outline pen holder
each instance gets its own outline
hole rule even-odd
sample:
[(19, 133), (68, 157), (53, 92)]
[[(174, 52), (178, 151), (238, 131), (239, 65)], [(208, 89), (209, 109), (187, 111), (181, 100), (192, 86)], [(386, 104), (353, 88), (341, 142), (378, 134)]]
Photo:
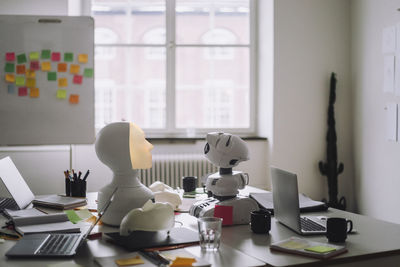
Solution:
[(80, 179), (74, 180), (72, 180), (66, 179), (66, 196), (77, 197), (86, 197), (86, 181)]

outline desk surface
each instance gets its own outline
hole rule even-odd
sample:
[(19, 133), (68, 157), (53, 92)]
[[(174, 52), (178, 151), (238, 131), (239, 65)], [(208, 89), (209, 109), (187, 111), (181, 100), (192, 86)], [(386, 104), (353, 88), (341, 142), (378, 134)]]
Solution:
[[(278, 252), (270, 252), (269, 245), (273, 242), (285, 239), (291, 236), (298, 236), (272, 218), (270, 234), (253, 234), (248, 225), (244, 225), (223, 227), (220, 252), (202, 252), (199, 246), (185, 248), (196, 256), (204, 258), (215, 266), (260, 266), (264, 265), (269, 266), (319, 266), (323, 265), (346, 266), (397, 266), (400, 261), (400, 225), (382, 221), (348, 212), (332, 209), (325, 212), (309, 213), (315, 215), (324, 215), (332, 217), (345, 217), (353, 220), (357, 233), (349, 235), (346, 244), (348, 252), (324, 262), (310, 258)], [(104, 239), (87, 241), (79, 250), (77, 255), (70, 259), (8, 259), (4, 256), (6, 251), (14, 245), (15, 241), (7, 241), (0, 245), (0, 266), (21, 266), (27, 264), (32, 267), (37, 266), (48, 266), (54, 264), (66, 263), (62, 266), (75, 266), (79, 264), (83, 266), (97, 266), (93, 261), (93, 257), (103, 257), (119, 255), (127, 253), (124, 249), (109, 243)], [(197, 231), (197, 220), (185, 212), (176, 216), (176, 220), (181, 222), (187, 227)], [(93, 231), (112, 232), (118, 231), (117, 228), (101, 225)], [(314, 236), (309, 238), (316, 241), (326, 242), (326, 236)], [(0, 222), (3, 226), (4, 218), (0, 218)], [(95, 199), (95, 195), (89, 195), (91, 199)]]

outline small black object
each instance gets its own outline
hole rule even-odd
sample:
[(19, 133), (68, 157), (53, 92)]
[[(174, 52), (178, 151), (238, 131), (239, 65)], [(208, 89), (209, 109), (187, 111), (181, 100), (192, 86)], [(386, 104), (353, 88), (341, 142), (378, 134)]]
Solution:
[(271, 228), (271, 214), (269, 211), (265, 210), (258, 210), (260, 211), (255, 211), (251, 212), (251, 230), (255, 233), (260, 234), (269, 232)]
[(185, 176), (187, 177), (183, 177), (183, 186), (184, 192), (191, 192), (196, 190), (197, 178), (196, 176)]
[(343, 218), (332, 217), (327, 219), (327, 231), (326, 235), (328, 239), (329, 242), (343, 242), (345, 241), (347, 237), (347, 233), (351, 232), (353, 228), (353, 225), (352, 221), (347, 219)]
[(86, 181), (78, 179), (76, 180), (71, 182), (70, 185), (71, 185), (70, 188), (71, 195), (69, 196), (76, 197), (86, 197)]

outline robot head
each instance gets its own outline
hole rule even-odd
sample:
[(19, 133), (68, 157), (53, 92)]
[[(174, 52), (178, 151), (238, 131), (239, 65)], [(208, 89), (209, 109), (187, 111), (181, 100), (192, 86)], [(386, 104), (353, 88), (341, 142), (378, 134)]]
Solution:
[(212, 133), (208, 133), (206, 139), (207, 142), (204, 148), (205, 157), (213, 164), (219, 167), (224, 168), (231, 168), (237, 166), (241, 161), (245, 161), (249, 159), (248, 150), (246, 144), (240, 137), (226, 133), (220, 133), (214, 132)]

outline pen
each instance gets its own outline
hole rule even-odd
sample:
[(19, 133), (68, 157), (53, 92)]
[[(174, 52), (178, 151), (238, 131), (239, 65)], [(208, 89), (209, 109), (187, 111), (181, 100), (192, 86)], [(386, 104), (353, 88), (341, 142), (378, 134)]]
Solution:
[(83, 181), (87, 181), (86, 180), (89, 174), (89, 170), (88, 169), (83, 179)]
[(80, 179), (82, 174), (82, 173), (83, 172), (79, 171), (78, 179)]

